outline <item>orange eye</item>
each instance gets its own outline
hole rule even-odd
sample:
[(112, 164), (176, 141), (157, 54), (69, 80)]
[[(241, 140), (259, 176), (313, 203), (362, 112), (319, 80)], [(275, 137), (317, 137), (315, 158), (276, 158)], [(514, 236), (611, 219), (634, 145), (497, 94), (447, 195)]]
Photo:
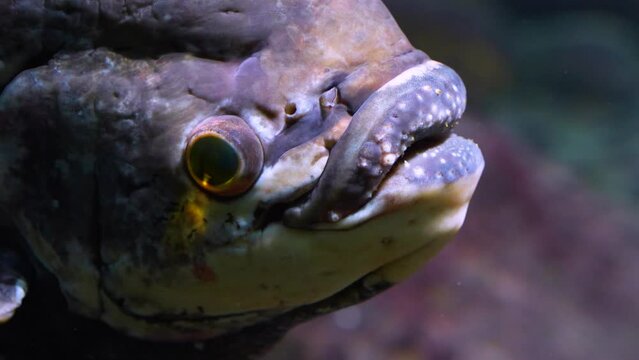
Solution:
[(206, 119), (194, 130), (190, 137), (186, 148), (185, 159), (188, 171), (193, 180), (202, 188), (214, 194), (222, 196), (234, 196), (245, 192), (253, 185), (260, 173), (263, 165), (263, 151), (260, 141), (252, 130), (241, 118), (234, 116), (219, 116)]

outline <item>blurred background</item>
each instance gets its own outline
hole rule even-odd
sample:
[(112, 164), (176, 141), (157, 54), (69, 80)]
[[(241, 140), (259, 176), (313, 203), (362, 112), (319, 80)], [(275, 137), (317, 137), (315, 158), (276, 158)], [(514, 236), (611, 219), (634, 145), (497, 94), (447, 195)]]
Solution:
[(384, 1), (415, 46), (457, 70), (466, 83), (469, 93), (468, 111), (460, 131), (480, 144), (488, 163), (460, 235), (433, 260), (410, 279), (363, 304), (343, 310), (297, 327), (265, 359), (432, 359), (436, 360), (565, 359), (639, 359), (639, 128), (639, 0), (459, 0), (437, 1), (390, 0)]

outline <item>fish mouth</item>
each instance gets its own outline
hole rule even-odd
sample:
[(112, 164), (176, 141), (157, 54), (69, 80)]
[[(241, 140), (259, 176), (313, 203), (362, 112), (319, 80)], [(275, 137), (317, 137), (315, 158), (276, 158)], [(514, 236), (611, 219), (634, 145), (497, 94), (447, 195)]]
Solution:
[[(302, 205), (289, 209), (284, 216), (285, 225), (302, 228), (330, 228), (332, 224), (350, 224), (352, 221), (343, 221), (375, 200), (384, 183), (397, 184), (403, 183), (417, 194), (428, 189), (456, 181), (473, 173), (484, 165), (481, 153), (475, 144), (452, 133), (466, 106), (466, 90), (460, 77), (450, 68), (436, 61), (428, 60), (401, 73), (373, 93), (354, 114), (348, 127), (331, 151), (324, 171), (309, 197)], [(387, 184), (386, 188), (396, 186)]]

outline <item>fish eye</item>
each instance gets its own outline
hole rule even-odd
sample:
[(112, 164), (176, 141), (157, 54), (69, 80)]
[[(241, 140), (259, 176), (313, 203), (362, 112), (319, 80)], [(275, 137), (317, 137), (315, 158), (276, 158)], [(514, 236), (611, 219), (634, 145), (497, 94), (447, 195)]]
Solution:
[(197, 182), (202, 184), (205, 187), (210, 186), (219, 187), (233, 180), (240, 168), (240, 161), (237, 151), (225, 140), (216, 136), (202, 136), (195, 140), (190, 149), (188, 160), (191, 168), (191, 173)]
[(206, 119), (196, 127), (189, 138), (185, 153), (185, 160), (189, 174), (194, 181), (203, 189), (213, 194), (221, 196), (234, 196), (244, 193), (253, 185), (260, 173), (263, 165), (263, 151), (261, 143), (253, 131), (241, 118), (234, 116), (219, 116)]

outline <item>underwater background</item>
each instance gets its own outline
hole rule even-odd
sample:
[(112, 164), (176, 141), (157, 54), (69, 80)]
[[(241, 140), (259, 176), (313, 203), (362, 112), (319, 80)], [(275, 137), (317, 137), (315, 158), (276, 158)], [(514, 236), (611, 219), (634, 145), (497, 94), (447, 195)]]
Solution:
[(633, 360), (639, 358), (639, 20), (639, 1), (555, 0), (460, 0), (436, 1), (390, 0), (385, 2), (415, 47), (456, 69), (466, 83), (470, 97), (461, 133), (475, 140), (483, 150), (487, 166), (459, 236), (434, 259), (408, 281), (363, 304), (343, 310), (295, 328), (265, 359), (429, 359), (438, 360), (563, 359), (600, 359)]

